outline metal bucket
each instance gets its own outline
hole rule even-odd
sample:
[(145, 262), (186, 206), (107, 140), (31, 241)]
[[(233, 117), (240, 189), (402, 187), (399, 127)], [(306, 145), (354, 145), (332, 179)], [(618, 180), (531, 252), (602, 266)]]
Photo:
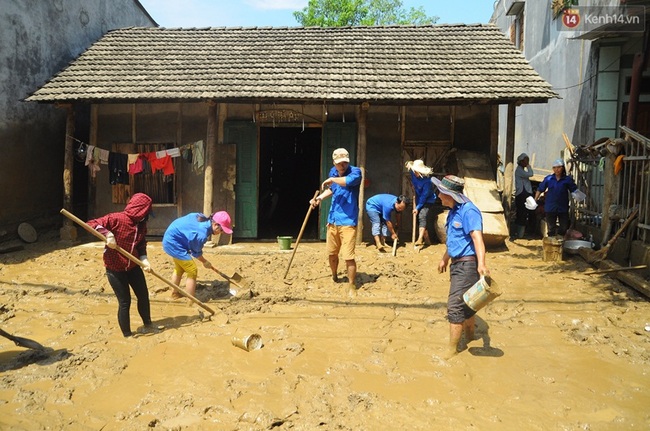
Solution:
[(489, 276), (482, 276), (472, 287), (463, 294), (463, 300), (472, 310), (477, 311), (482, 308), (497, 297), (502, 293), (498, 287), (496, 282)]

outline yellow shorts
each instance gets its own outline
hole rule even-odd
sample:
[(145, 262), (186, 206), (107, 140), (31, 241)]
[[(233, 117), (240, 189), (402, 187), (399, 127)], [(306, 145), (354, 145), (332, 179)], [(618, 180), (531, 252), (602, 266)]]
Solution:
[(198, 274), (198, 269), (194, 259), (186, 260), (180, 260), (173, 257), (174, 267), (174, 273), (181, 277), (186, 272), (188, 278), (196, 279)]
[(355, 260), (356, 230), (356, 226), (337, 226), (328, 224), (327, 229), (326, 246), (328, 255), (337, 255), (340, 253), (342, 258), (345, 260)]

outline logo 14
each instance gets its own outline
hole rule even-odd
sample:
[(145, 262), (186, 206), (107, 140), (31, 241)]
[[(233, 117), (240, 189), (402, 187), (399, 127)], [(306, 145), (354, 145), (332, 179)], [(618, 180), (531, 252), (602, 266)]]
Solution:
[(563, 13), (562, 20), (563, 25), (569, 29), (573, 29), (577, 27), (580, 23), (580, 17), (578, 9), (565, 9)]

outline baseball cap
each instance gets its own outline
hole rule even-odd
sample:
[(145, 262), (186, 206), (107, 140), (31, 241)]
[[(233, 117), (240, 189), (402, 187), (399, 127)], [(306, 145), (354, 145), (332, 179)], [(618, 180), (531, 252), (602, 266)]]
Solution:
[(231, 218), (227, 212), (223, 211), (219, 211), (212, 216), (212, 220), (216, 223), (220, 225), (223, 231), (228, 234), (232, 234), (233, 231), (232, 228)]
[(335, 150), (334, 151), (332, 156), (334, 164), (337, 164), (343, 162), (348, 162), (348, 164), (350, 160), (348, 151), (344, 148), (339, 148)]

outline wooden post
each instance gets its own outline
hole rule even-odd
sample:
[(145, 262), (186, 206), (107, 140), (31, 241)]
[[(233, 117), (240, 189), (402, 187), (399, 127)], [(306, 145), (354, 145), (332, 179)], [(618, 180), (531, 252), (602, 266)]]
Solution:
[(205, 148), (204, 194), (203, 213), (207, 215), (211, 214), (213, 207), (213, 197), (215, 156), (217, 141), (217, 112), (218, 108), (216, 102), (212, 101), (209, 104), (207, 130), (207, 140)]
[(509, 225), (512, 208), (513, 180), (514, 166), (515, 126), (515, 122), (516, 104), (511, 102), (508, 106), (507, 122), (506, 143), (506, 152), (504, 161), (505, 165), (504, 178), (504, 189), (502, 199), (504, 206), (506, 220)]
[[(73, 148), (75, 129), (75, 118), (74, 107), (70, 104), (60, 106), (67, 110), (65, 147), (64, 154), (63, 189), (64, 193), (63, 198), (63, 208), (71, 212), (73, 203), (73, 180), (74, 152)], [(60, 239), (66, 241), (75, 241), (77, 238), (77, 230), (71, 221), (66, 218), (63, 222), (63, 226), (60, 230)]]
[(365, 194), (366, 157), (367, 137), (367, 113), (369, 105), (366, 101), (357, 107), (356, 112), (358, 123), (357, 150), (357, 166), (361, 169), (362, 175), (362, 181), (360, 186), (359, 199), (359, 215), (357, 229), (357, 236), (356, 241), (359, 245), (363, 239), (363, 221)]
[[(89, 172), (88, 177), (88, 202), (87, 213), (88, 219), (95, 218), (96, 198), (96, 191), (97, 183), (96, 176), (92, 176)], [(92, 104), (90, 114), (90, 128), (89, 145), (96, 147), (97, 145), (97, 138), (99, 123), (98, 125), (99, 111), (99, 104)]]

